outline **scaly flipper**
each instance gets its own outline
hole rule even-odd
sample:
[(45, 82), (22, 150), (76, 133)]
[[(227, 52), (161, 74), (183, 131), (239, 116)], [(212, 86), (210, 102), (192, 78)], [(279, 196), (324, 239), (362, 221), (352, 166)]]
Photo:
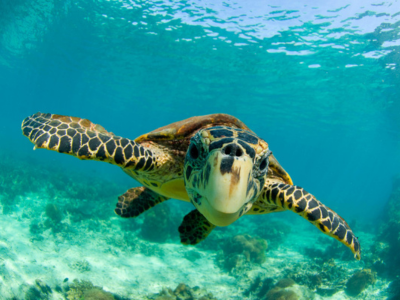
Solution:
[(354, 254), (356, 259), (359, 260), (361, 256), (360, 251), (360, 245), (358, 240), (346, 222), (337, 214), (332, 210), (325, 206), (312, 195), (307, 192), (302, 188), (297, 186), (280, 183), (274, 183), (270, 184), (266, 184), (258, 200), (264, 202), (272, 204), (282, 208), (291, 210), (309, 221), (317, 227), (324, 233), (336, 239), (351, 249)]
[(112, 133), (106, 131), (102, 126), (94, 124), (88, 120), (75, 117), (71, 117), (52, 114), (37, 113), (23, 120), (22, 127), (23, 134), (29, 138), (31, 142), (35, 144), (35, 148), (42, 148), (72, 155), (81, 159), (89, 159), (109, 162), (124, 168), (129, 168), (148, 171), (154, 168), (155, 162), (155, 156), (151, 151), (131, 140), (117, 136)]
[(118, 197), (118, 202), (116, 206), (115, 213), (123, 218), (127, 218), (136, 217), (147, 210), (164, 201), (169, 199), (169, 198), (162, 196), (151, 190), (145, 187), (139, 187), (135, 188), (130, 189), (122, 195)]
[(193, 245), (197, 244), (205, 239), (216, 226), (212, 224), (196, 209), (185, 216), (182, 223), (178, 229), (180, 233), (181, 243), (187, 245)]
[(275, 204), (273, 205), (269, 203), (261, 202), (264, 200), (259, 198), (261, 198), (260, 196), (252, 206), (250, 210), (245, 214), (249, 215), (262, 214), (266, 214), (274, 212), (279, 212), (287, 210), (286, 208), (283, 208), (276, 205)]

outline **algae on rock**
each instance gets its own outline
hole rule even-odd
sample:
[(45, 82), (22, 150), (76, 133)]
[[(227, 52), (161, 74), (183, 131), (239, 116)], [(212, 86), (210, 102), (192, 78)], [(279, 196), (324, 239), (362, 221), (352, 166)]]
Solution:
[(328, 261), (320, 261), (320, 259), (309, 262), (303, 262), (289, 267), (283, 272), (287, 278), (293, 279), (297, 284), (307, 286), (311, 290), (316, 290), (319, 295), (324, 296), (331, 296), (343, 289), (343, 283), (347, 275), (347, 270), (341, 266), (337, 265), (333, 259), (329, 259)]
[(258, 238), (245, 234), (246, 235), (237, 235), (229, 239), (224, 243), (222, 247), (223, 253), (223, 267), (229, 271), (242, 265), (246, 262), (251, 263), (261, 264), (265, 261), (266, 257), (265, 253), (268, 247), (268, 245), (266, 241), (262, 239)]
[(376, 279), (376, 274), (372, 271), (369, 269), (363, 269), (365, 270), (360, 270), (353, 274), (353, 276), (347, 281), (346, 286), (346, 293), (351, 296), (356, 296), (358, 295), (366, 288), (371, 284), (375, 283)]
[(293, 291), (291, 290), (281, 289), (277, 287), (275, 288), (274, 288), (267, 293), (265, 299), (268, 300), (298, 300), (299, 298), (297, 294)]
[(68, 264), (70, 268), (78, 271), (82, 273), (85, 272), (87, 272), (91, 270), (91, 266), (89, 262), (85, 260), (80, 260), (82, 261), (77, 261)]
[(111, 293), (104, 291), (101, 287), (95, 286), (89, 281), (84, 280), (80, 281), (76, 279), (75, 278), (71, 284), (68, 287), (66, 298), (69, 300), (113, 300), (115, 299)]
[(110, 293), (100, 289), (94, 288), (93, 289), (87, 290), (84, 292), (82, 297), (81, 300), (115, 300), (114, 296)]
[(50, 299), (50, 295), (52, 294), (52, 290), (47, 284), (42, 281), (38, 279), (36, 279), (34, 285), (29, 287), (25, 294), (25, 300), (36, 300), (41, 299), (45, 300), (46, 299)]
[(265, 297), (266, 293), (273, 287), (274, 280), (273, 279), (269, 277), (263, 279), (261, 278), (263, 277), (259, 276), (254, 279), (254, 280), (248, 289), (244, 292), (244, 296), (248, 297), (250, 295), (254, 295), (258, 298), (256, 299), (261, 299)]
[(187, 285), (183, 283), (180, 283), (173, 292), (170, 288), (163, 288), (161, 292), (157, 294), (149, 295), (146, 299), (157, 300), (217, 300), (213, 295), (205, 290), (198, 287), (191, 288)]

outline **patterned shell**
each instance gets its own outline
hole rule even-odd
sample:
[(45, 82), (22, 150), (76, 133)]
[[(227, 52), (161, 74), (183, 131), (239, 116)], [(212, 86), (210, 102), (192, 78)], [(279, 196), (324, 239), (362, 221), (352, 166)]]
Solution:
[(154, 130), (149, 133), (139, 136), (135, 141), (139, 143), (147, 141), (153, 141), (180, 140), (189, 138), (195, 134), (199, 129), (222, 125), (236, 128), (240, 128), (251, 132), (251, 130), (242, 122), (238, 119), (232, 116), (225, 114), (211, 114), (213, 115), (197, 116), (193, 117), (177, 122), (168, 125)]

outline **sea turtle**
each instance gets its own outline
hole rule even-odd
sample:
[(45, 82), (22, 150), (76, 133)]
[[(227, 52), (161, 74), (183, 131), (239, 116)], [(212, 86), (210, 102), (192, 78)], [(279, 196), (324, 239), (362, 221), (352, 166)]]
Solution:
[(299, 186), (294, 185), (291, 178), (278, 162), (270, 150), (267, 143), (236, 118), (225, 114), (216, 114), (194, 117), (165, 126), (140, 136), (134, 140), (119, 137), (86, 119), (39, 112), (25, 119), (22, 124), (22, 131), (37, 148), (44, 148), (86, 159), (105, 161), (121, 167), (123, 171), (144, 186), (130, 189), (118, 198), (115, 213), (124, 218), (136, 217), (152, 207), (170, 198), (191, 202), (196, 208), (185, 216), (179, 230), (181, 243), (194, 245), (205, 239), (216, 226), (227, 226), (245, 214), (264, 214), (286, 210), (290, 210), (306, 219), (324, 233), (336, 239), (351, 249), (356, 259), (360, 260), (360, 246), (358, 240), (344, 219)]

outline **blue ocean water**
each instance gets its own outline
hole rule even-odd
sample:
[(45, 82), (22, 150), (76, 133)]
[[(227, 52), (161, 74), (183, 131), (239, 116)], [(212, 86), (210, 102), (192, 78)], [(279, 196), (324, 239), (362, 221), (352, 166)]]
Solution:
[[(392, 192), (393, 181), (400, 168), (400, 84), (399, 80), (400, 44), (400, 3), (396, 1), (268, 1), (145, 1), (123, 0), (116, 1), (58, 0), (0, 0), (0, 95), (2, 107), (0, 133), (2, 156), (27, 168), (58, 170), (66, 176), (78, 175), (92, 182), (104, 180), (117, 185), (121, 193), (138, 184), (114, 166), (97, 162), (80, 161), (73, 157), (43, 150), (32, 151), (33, 146), (21, 133), (20, 124), (24, 118), (39, 111), (86, 118), (121, 136), (132, 139), (161, 126), (193, 116), (217, 113), (231, 114), (241, 120), (268, 143), (275, 156), (292, 177), (294, 183), (306, 189), (348, 221), (376, 229), (388, 208), (386, 204)], [(36, 177), (33, 171), (26, 176)], [(114, 207), (110, 205), (110, 215)]]

